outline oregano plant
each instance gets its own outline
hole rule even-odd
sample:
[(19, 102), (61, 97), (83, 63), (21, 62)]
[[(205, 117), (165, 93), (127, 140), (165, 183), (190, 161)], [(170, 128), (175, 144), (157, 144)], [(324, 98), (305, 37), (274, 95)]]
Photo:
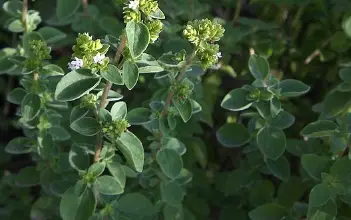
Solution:
[(350, 38), (351, 34), (350, 5), (349, 1), (245, 0), (171, 0), (0, 0), (0, 100), (0, 147), (0, 219), (127, 220), (233, 220), (351, 220), (350, 120), (351, 92)]

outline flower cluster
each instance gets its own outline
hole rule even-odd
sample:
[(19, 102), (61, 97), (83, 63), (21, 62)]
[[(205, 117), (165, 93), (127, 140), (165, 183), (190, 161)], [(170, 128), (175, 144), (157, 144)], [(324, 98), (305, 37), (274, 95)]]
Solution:
[(101, 43), (99, 39), (93, 40), (89, 34), (85, 33), (79, 35), (77, 39), (77, 44), (73, 48), (74, 53), (72, 54), (73, 59), (68, 65), (71, 70), (74, 70), (82, 68), (86, 68), (90, 69), (94, 72), (105, 69), (109, 62), (109, 58), (105, 56), (108, 50), (109, 46)]
[[(132, 0), (127, 3), (127, 7), (124, 7), (124, 19), (125, 23), (129, 22), (130, 21), (138, 22), (142, 22), (148, 27), (150, 34), (150, 40), (152, 43), (156, 41), (158, 39), (159, 35), (162, 30), (163, 26), (163, 23), (158, 19), (164, 19), (164, 16), (162, 12), (159, 8), (157, 1), (153, 0)], [(146, 18), (144, 19), (141, 18)]]
[(203, 67), (206, 68), (210, 67), (216, 63), (218, 59), (222, 57), (221, 53), (219, 51), (219, 45), (214, 43), (218, 41), (223, 37), (224, 32), (224, 28), (219, 23), (213, 22), (208, 19), (203, 19), (201, 20), (197, 20), (189, 22), (186, 26), (183, 32), (184, 37), (190, 42), (195, 45), (196, 49), (198, 49), (197, 54), (200, 61)]
[(88, 94), (84, 96), (83, 96), (81, 100), (80, 107), (83, 108), (83, 107), (90, 108), (95, 108), (96, 106), (97, 100), (97, 96), (94, 94)]
[(51, 50), (44, 41), (40, 40), (32, 40), (29, 45), (30, 45), (29, 57), (26, 59), (25, 63), (25, 67), (28, 69), (32, 69), (41, 68), (42, 66), (42, 61), (51, 58), (50, 54)]
[(116, 139), (120, 137), (122, 133), (124, 133), (130, 125), (129, 124), (127, 120), (123, 119), (117, 119), (119, 120), (115, 120), (110, 123), (106, 124), (103, 128), (103, 132), (108, 136), (113, 139)]
[(186, 100), (190, 95), (192, 91), (189, 85), (185, 83), (175, 83), (172, 87), (172, 88), (174, 92), (174, 97), (179, 100), (182, 101)]

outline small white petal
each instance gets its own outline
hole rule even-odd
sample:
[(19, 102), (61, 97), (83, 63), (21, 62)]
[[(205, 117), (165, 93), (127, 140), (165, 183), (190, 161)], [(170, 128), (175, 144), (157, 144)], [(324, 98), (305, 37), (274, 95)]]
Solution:
[(129, 2), (128, 7), (133, 10), (137, 10), (139, 6), (139, 0), (133, 0)]
[(102, 62), (105, 57), (105, 55), (103, 54), (101, 54), (97, 53), (99, 54), (95, 55), (93, 59), (94, 59), (94, 63), (97, 63), (102, 64)]
[(223, 53), (219, 52), (216, 54), (217, 58), (222, 58), (222, 54)]
[(71, 70), (75, 70), (83, 67), (83, 60), (79, 58), (75, 57), (74, 59), (76, 60), (71, 61), (68, 65)]

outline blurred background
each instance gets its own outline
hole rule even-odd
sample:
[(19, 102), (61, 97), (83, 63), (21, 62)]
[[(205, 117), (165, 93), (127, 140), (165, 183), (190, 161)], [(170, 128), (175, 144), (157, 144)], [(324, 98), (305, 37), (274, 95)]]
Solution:
[[(184, 48), (190, 50), (190, 46), (181, 36), (182, 27), (190, 20), (202, 18), (214, 19), (225, 26), (225, 35), (220, 44), (223, 57), (215, 68), (210, 69), (203, 75), (204, 95), (208, 108), (204, 109), (205, 123), (199, 127), (199, 136), (208, 146), (208, 170), (202, 175), (211, 175), (212, 171), (220, 170), (224, 172), (237, 166), (235, 159), (238, 155), (235, 150), (221, 148), (215, 137), (216, 130), (227, 121), (235, 120), (236, 115), (221, 108), (219, 103), (229, 91), (252, 81), (252, 77), (248, 72), (248, 58), (252, 52), (267, 58), (271, 66), (271, 72), (279, 78), (292, 78), (300, 80), (313, 87), (308, 94), (300, 98), (283, 101), (284, 107), (297, 118), (293, 127), (287, 130), (287, 137), (299, 137), (300, 130), (308, 123), (317, 119), (318, 114), (313, 111), (323, 99), (326, 93), (340, 82), (337, 70), (342, 66), (351, 66), (351, 0), (159, 0), (160, 7), (166, 16), (165, 27), (159, 40), (147, 52), (157, 57), (168, 51), (178, 52)], [(53, 61), (66, 71), (77, 33), (87, 32), (98, 38), (104, 38), (108, 34), (119, 36), (124, 26), (122, 15), (123, 0), (89, 0), (87, 7), (83, 1), (78, 3), (79, 10), (64, 21), (58, 20), (56, 14), (56, 0), (29, 0), (29, 8), (38, 11), (42, 22), (38, 27), (48, 25), (58, 29), (58, 40), (51, 44)], [(17, 123), (16, 106), (6, 101), (7, 93), (19, 85), (18, 76), (12, 74), (8, 65), (3, 59), (7, 47), (17, 47), (19, 39), (18, 34), (9, 32), (9, 16), (0, 9), (0, 176), (18, 172), (22, 168), (32, 163), (30, 156), (10, 156), (1, 149), (12, 139), (23, 134)], [(36, 187), (26, 188), (19, 188), (8, 183), (9, 179), (4, 178), (0, 183), (0, 216), (7, 216), (3, 219), (27, 219), (35, 199), (40, 196), (40, 189)], [(210, 208), (198, 201), (194, 198), (185, 201), (199, 203), (193, 210), (200, 220), (208, 216), (212, 219), (226, 219), (224, 212), (214, 205)], [(145, 84), (150, 76), (143, 75), (133, 94), (126, 94), (125, 98), (131, 107), (136, 106), (149, 95)], [(38, 207), (45, 207), (46, 201), (39, 201)], [(72, 7), (76, 7), (75, 0), (72, 0)], [(6, 1), (0, 0), (0, 6)]]

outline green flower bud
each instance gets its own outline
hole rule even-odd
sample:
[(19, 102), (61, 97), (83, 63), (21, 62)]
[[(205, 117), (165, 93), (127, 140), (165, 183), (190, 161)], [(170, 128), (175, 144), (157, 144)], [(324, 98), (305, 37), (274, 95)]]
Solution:
[(172, 88), (174, 92), (174, 97), (182, 101), (186, 100), (190, 95), (192, 91), (191, 90), (189, 85), (184, 83), (175, 83), (172, 87)]
[(32, 69), (41, 68), (42, 66), (42, 61), (51, 58), (51, 56), (50, 54), (51, 50), (44, 41), (40, 40), (32, 40), (29, 45), (30, 45), (30, 49), (29, 54), (30, 52), (30, 57), (26, 59), (25, 63), (25, 67), (28, 69)]
[(89, 34), (85, 33), (83, 34), (79, 34), (77, 40), (77, 44), (72, 47), (74, 52), (72, 56), (75, 59), (69, 64), (69, 68), (73, 70), (81, 68), (87, 68), (92, 70), (92, 72), (96, 72), (106, 69), (109, 62), (109, 58), (104, 56), (109, 50), (109, 45), (100, 43), (102, 42), (98, 39), (94, 41)]
[(110, 123), (106, 124), (103, 128), (103, 132), (110, 137), (116, 139), (120, 137), (122, 133), (124, 133), (127, 129), (129, 126), (129, 124), (127, 120), (123, 119), (118, 119), (120, 120), (115, 120)]
[(148, 27), (150, 35), (150, 40), (152, 43), (156, 41), (158, 39), (159, 35), (162, 30), (163, 26), (163, 23), (161, 21), (157, 20), (151, 20), (153, 21), (149, 21), (144, 24)]
[(83, 96), (81, 100), (80, 107), (82, 108), (86, 107), (87, 108), (95, 108), (97, 103), (97, 96), (93, 94), (88, 94), (84, 96)]
[(149, 16), (158, 9), (158, 5), (157, 1), (153, 0), (140, 0), (139, 7), (142, 12), (147, 16)]
[(44, 131), (50, 128), (51, 126), (51, 124), (48, 119), (45, 115), (41, 115), (39, 119), (39, 124), (38, 122), (37, 128), (38, 128), (40, 132)]
[(189, 22), (185, 28), (183, 32), (184, 37), (190, 42), (196, 45), (199, 45), (201, 41), (202, 42), (208, 42), (212, 43), (220, 40), (224, 33), (224, 28), (219, 24), (215, 22), (213, 22), (208, 19), (203, 19), (201, 20), (197, 20)]
[(207, 44), (203, 44), (201, 48), (198, 50), (197, 55), (201, 63), (201, 64), (205, 69), (210, 67), (216, 64), (220, 55), (219, 49), (219, 45), (215, 44), (209, 44), (205, 43)]
[(135, 10), (128, 8), (124, 8), (124, 12), (123, 12), (124, 14), (123, 19), (124, 17), (124, 22), (127, 23), (130, 21), (139, 22), (141, 21), (141, 12), (139, 10)]

